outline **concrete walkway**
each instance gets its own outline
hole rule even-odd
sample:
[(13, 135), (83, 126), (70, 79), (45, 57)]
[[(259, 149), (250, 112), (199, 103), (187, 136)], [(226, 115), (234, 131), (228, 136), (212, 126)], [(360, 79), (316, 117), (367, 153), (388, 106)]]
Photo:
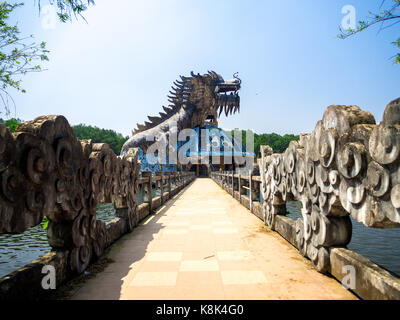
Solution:
[(259, 299), (356, 299), (356, 297), (342, 287), (336, 280), (320, 274), (312, 268), (311, 263), (300, 255), (298, 251), (277, 234), (266, 230), (262, 222), (248, 211), (210, 179), (197, 179), (173, 199), (155, 215), (151, 216), (130, 234), (125, 236), (113, 246), (108, 255), (114, 262), (107, 266), (106, 270), (87, 282), (73, 294), (72, 299), (126, 299), (185, 300), (192, 299), (211, 300), (230, 299), (234, 300)]

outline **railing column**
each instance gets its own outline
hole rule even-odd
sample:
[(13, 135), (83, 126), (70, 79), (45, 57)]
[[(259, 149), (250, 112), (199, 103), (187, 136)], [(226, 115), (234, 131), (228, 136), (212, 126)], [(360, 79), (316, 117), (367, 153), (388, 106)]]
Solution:
[(234, 197), (234, 171), (232, 171), (232, 197)]
[(238, 177), (238, 185), (239, 199), (239, 203), (241, 203), (242, 186), (241, 183), (241, 175), (239, 172)]
[(252, 187), (253, 189), (252, 176), (252, 172), (250, 169), (249, 174), (249, 195), (250, 207), (250, 211), (253, 212), (253, 191)]
[(163, 172), (157, 172), (156, 174), (158, 177), (159, 175), (161, 179), (159, 180), (160, 192), (161, 204), (163, 204), (165, 202), (164, 197), (163, 179)]
[(148, 177), (149, 179), (147, 183), (144, 183), (143, 194), (143, 202), (148, 203), (149, 207), (149, 214), (153, 213), (152, 212), (152, 172), (150, 171), (143, 171), (142, 173), (142, 177)]
[(168, 197), (171, 198), (171, 173), (168, 173)]

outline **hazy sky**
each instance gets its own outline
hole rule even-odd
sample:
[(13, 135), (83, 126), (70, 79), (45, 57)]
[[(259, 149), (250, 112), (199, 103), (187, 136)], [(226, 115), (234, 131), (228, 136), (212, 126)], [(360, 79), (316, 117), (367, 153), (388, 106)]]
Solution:
[[(47, 41), (50, 61), (45, 66), (47, 71), (26, 76), (22, 82), (27, 94), (13, 93), (17, 106), (16, 116), (24, 120), (30, 120), (40, 115), (62, 114), (73, 124), (83, 123), (113, 129), (126, 135), (139, 123), (146, 121), (148, 115), (157, 115), (168, 102), (166, 96), (173, 82), (181, 75), (189, 75), (191, 71), (202, 74), (212, 69), (228, 80), (237, 71), (244, 82), (241, 91), (241, 113), (227, 118), (223, 115), (220, 120), (220, 127), (250, 129), (258, 133), (294, 133), (311, 132), (327, 106), (333, 104), (357, 105), (372, 112), (379, 123), (387, 103), (400, 96), (400, 66), (395, 66), (390, 58), (397, 52), (391, 43), (400, 36), (400, 25), (378, 32), (378, 26), (346, 40), (336, 39), (343, 16), (342, 7), (349, 4), (355, 7), (358, 20), (364, 18), (368, 10), (377, 11), (381, 1), (371, 0), (344, 1), (310, 0), (263, 1), (159, 0), (98, 0), (86, 13), (87, 24), (82, 20), (64, 24), (57, 22), (51, 30), (51, 17), (45, 9), (40, 16), (32, 0), (27, 0), (24, 8), (17, 10), (15, 18), (24, 34), (34, 34), (37, 41)], [(48, 3), (42, 0), (42, 7)]]

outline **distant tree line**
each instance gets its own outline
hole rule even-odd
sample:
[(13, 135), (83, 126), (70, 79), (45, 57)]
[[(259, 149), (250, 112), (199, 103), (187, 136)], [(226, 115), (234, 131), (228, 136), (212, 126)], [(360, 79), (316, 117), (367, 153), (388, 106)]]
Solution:
[(274, 153), (283, 153), (288, 147), (290, 142), (293, 141), (298, 141), (300, 136), (291, 134), (286, 134), (282, 136), (275, 133), (270, 133), (272, 134), (254, 134), (254, 149), (256, 154), (260, 156), (260, 146), (263, 145), (268, 145), (273, 148)]
[[(254, 152), (258, 158), (261, 156), (260, 151), (260, 145), (268, 145), (272, 148), (274, 153), (283, 153), (288, 148), (290, 141), (299, 141), (299, 136), (291, 134), (286, 134), (282, 136), (278, 134), (274, 133), (268, 134), (258, 134), (254, 133)], [(246, 148), (246, 130), (241, 130), (242, 134), (242, 145)], [(233, 130), (229, 133), (234, 137), (234, 132)]]
[(20, 119), (14, 119), (14, 118), (7, 120), (3, 120), (5, 119), (0, 118), (0, 124), (2, 124), (6, 126), (11, 132), (15, 132), (16, 128), (18, 125), (18, 124), (22, 122)]
[(72, 126), (72, 127), (78, 139), (91, 139), (93, 143), (107, 143), (114, 152), (118, 155), (120, 154), (123, 144), (128, 140), (128, 136), (125, 137), (121, 134), (109, 129), (102, 129), (95, 126), (90, 126), (83, 124)]

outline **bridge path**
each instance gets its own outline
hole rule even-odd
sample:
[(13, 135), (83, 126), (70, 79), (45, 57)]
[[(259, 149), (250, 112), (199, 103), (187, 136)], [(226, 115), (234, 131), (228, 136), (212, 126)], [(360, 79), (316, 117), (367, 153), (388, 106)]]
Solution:
[(243, 299), (357, 299), (354, 295), (347, 291), (335, 279), (322, 275), (312, 268), (311, 262), (301, 256), (298, 251), (276, 233), (266, 230), (262, 222), (223, 190), (210, 179), (197, 179), (172, 199), (154, 215), (148, 218), (130, 234), (126, 235), (113, 246), (107, 256), (115, 261), (108, 265), (105, 270), (86, 282), (72, 294), (72, 299), (153, 299), (157, 300), (192, 299), (216, 300), (229, 299), (235, 300)]

